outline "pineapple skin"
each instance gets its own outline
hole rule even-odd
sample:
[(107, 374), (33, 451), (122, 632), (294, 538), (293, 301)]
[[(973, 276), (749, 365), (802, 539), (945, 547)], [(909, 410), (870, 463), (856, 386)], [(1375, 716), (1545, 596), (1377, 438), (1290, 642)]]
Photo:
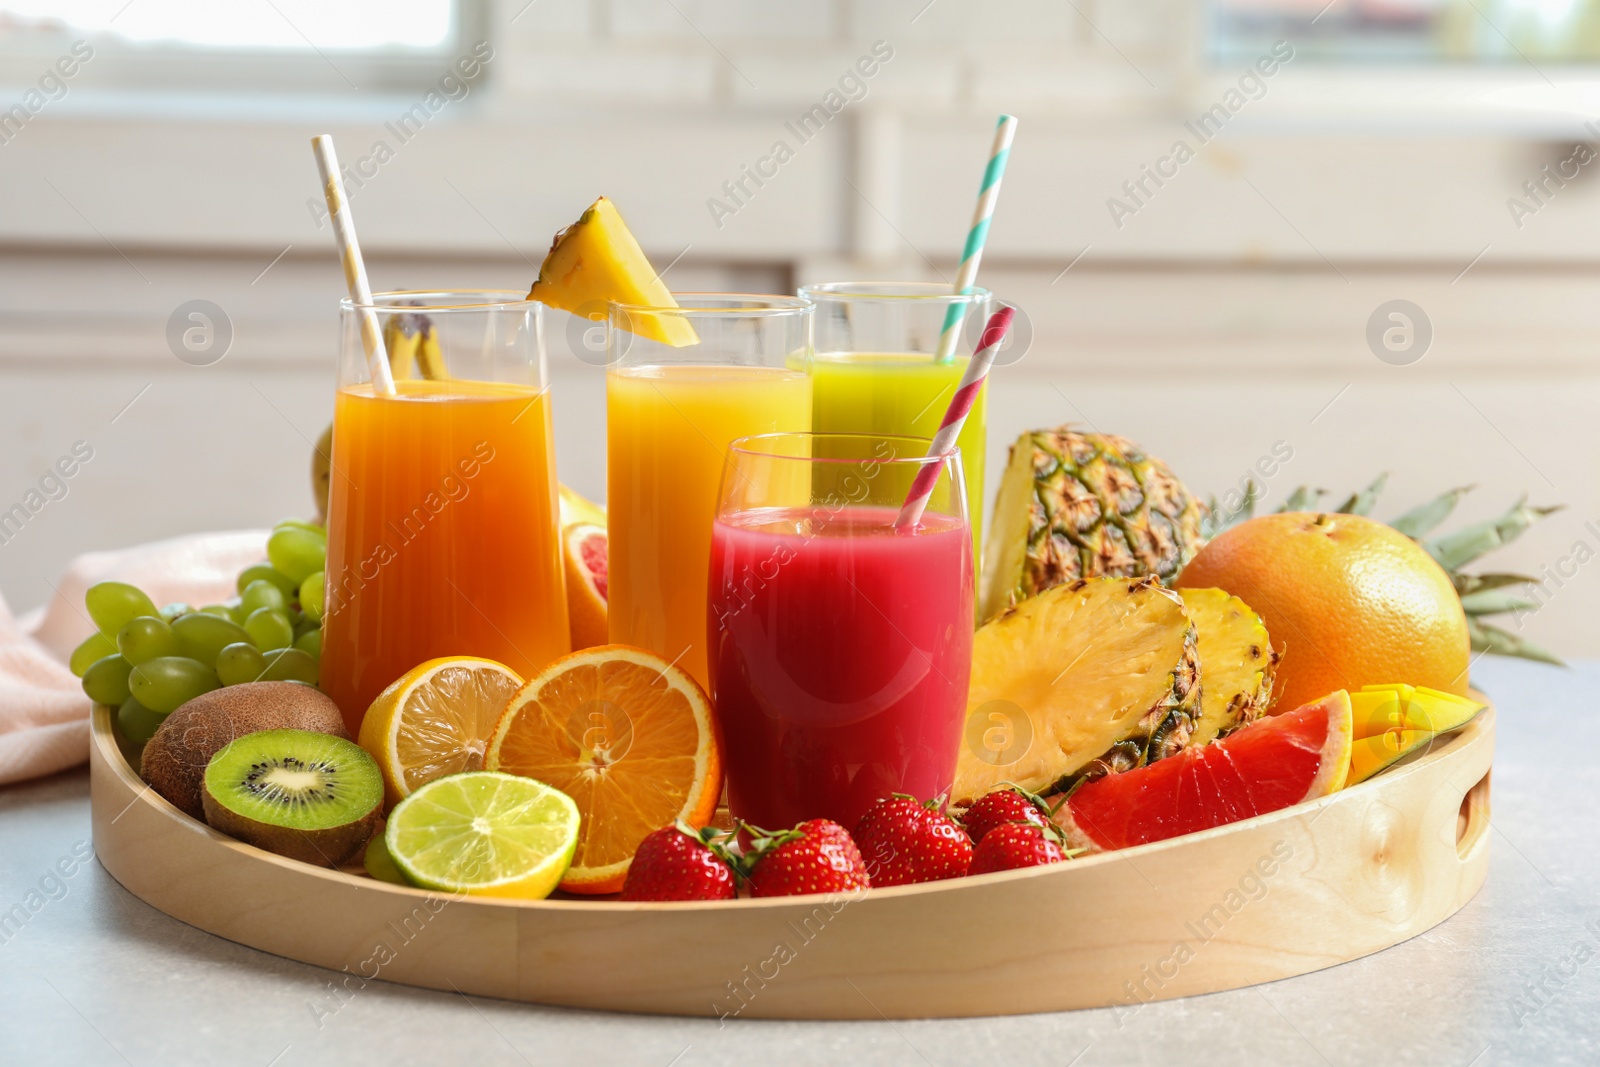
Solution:
[(1190, 745), (1203, 746), (1263, 716), (1271, 702), (1275, 670), (1281, 654), (1271, 646), (1269, 635), (1261, 616), (1242, 600), (1217, 588), (1178, 590), (1199, 635), (1201, 657), (1205, 671), (1203, 696)]
[(1164, 463), (1124, 437), (1080, 432), (1063, 426), (1025, 433), (1012, 446), (1010, 460), (999, 491), (987, 543), (980, 586), (980, 618), (986, 619), (1050, 587), (1083, 578), (1152, 576), (1164, 582), (1173, 580), (1204, 543), (1201, 526), (1207, 509)]

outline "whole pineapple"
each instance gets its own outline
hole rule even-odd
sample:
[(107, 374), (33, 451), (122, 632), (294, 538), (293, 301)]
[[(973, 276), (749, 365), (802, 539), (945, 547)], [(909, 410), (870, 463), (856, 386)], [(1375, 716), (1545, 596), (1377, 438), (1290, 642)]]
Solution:
[(1162, 461), (1121, 436), (1079, 432), (1065, 426), (1024, 433), (1011, 448), (1010, 459), (997, 494), (992, 525), (987, 535), (980, 589), (979, 617), (985, 620), (1048, 588), (1081, 578), (1154, 576), (1164, 582), (1173, 579), (1204, 542), (1201, 528), (1206, 509)]

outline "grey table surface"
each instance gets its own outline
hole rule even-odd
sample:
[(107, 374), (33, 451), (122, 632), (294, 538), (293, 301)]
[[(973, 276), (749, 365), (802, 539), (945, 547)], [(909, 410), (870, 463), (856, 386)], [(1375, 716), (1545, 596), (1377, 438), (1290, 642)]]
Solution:
[(1390, 1064), (1600, 1064), (1600, 852), (1594, 825), (1600, 774), (1593, 748), (1600, 663), (1580, 664), (1568, 671), (1489, 658), (1476, 665), (1475, 679), (1499, 704), (1490, 870), (1485, 887), (1461, 912), (1432, 931), (1373, 956), (1301, 977), (1252, 988), (1125, 1009), (963, 1020), (816, 1023), (647, 1017), (547, 1008), (372, 982), (335, 1015), (318, 1017), (332, 973), (235, 945), (172, 920), (127, 893), (91, 859), (59, 882), (49, 878), (59, 859), (91, 848), (87, 774), (81, 770), (0, 791), (0, 913), (39, 890), (49, 901), (15, 932), (0, 928), (0, 1063), (172, 1065), (405, 1064), (640, 1064), (658, 1067), (747, 1063), (944, 1065), (1000, 1061), (1043, 1065), (1264, 1063), (1318, 1067)]

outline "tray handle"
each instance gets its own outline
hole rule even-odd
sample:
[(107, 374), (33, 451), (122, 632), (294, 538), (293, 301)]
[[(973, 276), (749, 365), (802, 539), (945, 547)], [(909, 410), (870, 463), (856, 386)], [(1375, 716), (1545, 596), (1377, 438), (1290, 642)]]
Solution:
[(1482, 777), (1464, 793), (1458, 810), (1456, 830), (1456, 846), (1458, 855), (1463, 862), (1467, 861), (1486, 839), (1491, 813), (1490, 797), (1491, 771), (1486, 771)]

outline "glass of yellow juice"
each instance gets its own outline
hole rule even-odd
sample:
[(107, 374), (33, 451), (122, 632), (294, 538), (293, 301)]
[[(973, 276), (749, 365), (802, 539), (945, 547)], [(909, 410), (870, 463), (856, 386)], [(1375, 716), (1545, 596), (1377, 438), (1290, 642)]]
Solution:
[(813, 410), (811, 372), (811, 303), (797, 297), (674, 293), (678, 308), (653, 308), (611, 304), (607, 327), (608, 549), (609, 640), (644, 648), (680, 665), (703, 686), (707, 685), (707, 578), (720, 479), (730, 442), (754, 434), (810, 430)]
[[(812, 429), (818, 433), (856, 433), (933, 437), (965, 370), (992, 306), (991, 292), (977, 288), (959, 295), (942, 283), (888, 282), (841, 282), (802, 286), (798, 293), (815, 304)], [(958, 437), (971, 516), (974, 560), (980, 559), (986, 453), (987, 388), (981, 392)], [(960, 324), (949, 360), (935, 359), (944, 325), (958, 315)]]
[[(340, 706), (353, 737), (371, 701), (390, 683), (425, 660), (448, 655), (477, 655), (505, 663), (525, 678), (570, 649), (559, 532), (549, 384), (543, 345), (542, 307), (514, 291), (383, 292), (366, 308), (342, 301), (342, 355), (334, 418), (321, 686)], [(393, 372), (395, 395), (375, 391), (361, 335), (361, 315), (376, 315)]]

